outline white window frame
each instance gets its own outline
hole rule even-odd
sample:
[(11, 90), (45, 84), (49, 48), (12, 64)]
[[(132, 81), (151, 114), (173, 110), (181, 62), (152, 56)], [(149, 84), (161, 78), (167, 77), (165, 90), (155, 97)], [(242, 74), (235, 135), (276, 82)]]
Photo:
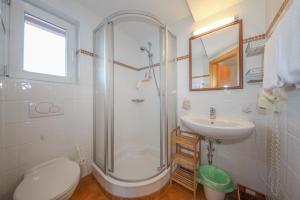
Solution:
[[(10, 30), (9, 53), (9, 71), (8, 73), (10, 77), (17, 78), (37, 80), (53, 82), (70, 83), (75, 83), (77, 76), (77, 58), (76, 54), (77, 46), (77, 40), (78, 24), (74, 21), (62, 16), (52, 9), (51, 10), (47, 7), (39, 4), (33, 4), (29, 1), (17, 0), (11, 0)], [(66, 31), (66, 76), (60, 76), (38, 73), (30, 72), (24, 70), (23, 58), (24, 44), (24, 32), (25, 14), (31, 15), (56, 26), (60, 27)]]

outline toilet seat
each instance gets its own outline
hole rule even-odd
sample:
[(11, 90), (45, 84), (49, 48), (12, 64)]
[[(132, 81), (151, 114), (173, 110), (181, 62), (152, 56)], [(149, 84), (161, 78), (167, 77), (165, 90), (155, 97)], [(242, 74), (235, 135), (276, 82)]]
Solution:
[(58, 158), (44, 163), (31, 169), (25, 173), (23, 181), (19, 185), (15, 191), (14, 196), (14, 200), (52, 200), (65, 199), (66, 196), (74, 191), (79, 181), (80, 175), (80, 169), (77, 163), (71, 161), (64, 158)]

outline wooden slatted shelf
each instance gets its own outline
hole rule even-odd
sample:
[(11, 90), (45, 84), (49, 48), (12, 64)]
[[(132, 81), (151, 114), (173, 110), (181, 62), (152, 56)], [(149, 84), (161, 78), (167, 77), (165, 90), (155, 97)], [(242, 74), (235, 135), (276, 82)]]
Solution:
[(198, 162), (198, 155), (196, 156), (196, 160), (194, 160), (194, 156), (188, 153), (181, 152), (177, 152), (174, 156), (174, 162), (183, 167), (191, 170), (195, 170), (193, 169), (198, 166), (196, 166)]
[[(196, 199), (197, 184), (196, 177), (197, 169), (199, 165), (199, 161), (201, 160), (201, 152), (200, 154), (201, 146), (201, 138), (197, 135), (184, 133), (184, 135), (178, 126), (177, 128), (173, 130), (171, 134), (172, 140), (172, 144), (176, 146), (176, 151), (171, 154), (171, 184), (173, 181), (192, 191), (194, 195), (194, 199)], [(172, 167), (176, 165), (176, 169), (174, 171)]]
[(174, 142), (179, 145), (180, 145), (185, 148), (192, 150), (194, 149), (195, 145), (197, 145), (198, 141), (193, 138), (193, 137), (182, 135), (175, 135), (174, 137), (174, 141), (172, 142)]
[(188, 189), (193, 191), (194, 185), (194, 176), (193, 172), (191, 172), (181, 167), (177, 167), (173, 174), (172, 180), (177, 183)]

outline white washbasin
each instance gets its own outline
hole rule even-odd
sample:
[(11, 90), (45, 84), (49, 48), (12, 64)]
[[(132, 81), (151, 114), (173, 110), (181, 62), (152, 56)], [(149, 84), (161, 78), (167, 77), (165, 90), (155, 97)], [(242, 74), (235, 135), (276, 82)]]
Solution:
[(205, 137), (213, 139), (228, 140), (240, 139), (245, 138), (251, 135), (255, 127), (254, 123), (250, 121), (239, 119), (232, 119), (218, 118), (214, 120), (210, 120), (209, 117), (201, 116), (197, 116), (187, 115), (181, 117), (181, 121), (184, 126), (189, 129), (193, 132)]

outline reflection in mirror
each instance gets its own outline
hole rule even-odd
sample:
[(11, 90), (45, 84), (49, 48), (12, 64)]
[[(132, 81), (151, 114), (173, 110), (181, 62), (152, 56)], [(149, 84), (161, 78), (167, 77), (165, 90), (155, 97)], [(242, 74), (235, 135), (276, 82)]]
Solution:
[(190, 90), (194, 91), (205, 90), (218, 90), (227, 88), (232, 89), (238, 89), (242, 88), (242, 46), (241, 42), (242, 34), (242, 25), (241, 19), (233, 23), (209, 32), (190, 38)]

